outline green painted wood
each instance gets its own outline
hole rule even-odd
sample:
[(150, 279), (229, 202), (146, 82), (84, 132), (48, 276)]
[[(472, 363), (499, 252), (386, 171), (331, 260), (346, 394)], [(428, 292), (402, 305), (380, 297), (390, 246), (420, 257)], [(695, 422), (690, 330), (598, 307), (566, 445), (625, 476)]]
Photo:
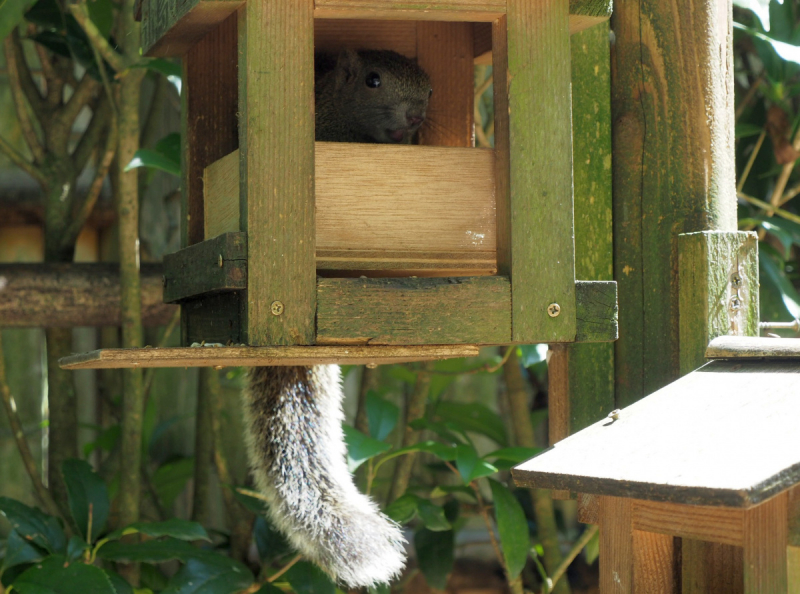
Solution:
[[(248, 0), (245, 9), (239, 13), (239, 95), (241, 219), (242, 229), (248, 232), (248, 284), (245, 314), (248, 344), (255, 346), (313, 344), (316, 288), (315, 261), (314, 158), (313, 0)], [(272, 306), (277, 302), (282, 306), (276, 309)]]
[(240, 302), (242, 291), (208, 295), (195, 299), (190, 299), (182, 303), (182, 316), (185, 321), (185, 339), (184, 346), (190, 346), (195, 343), (243, 344), (244, 340), (241, 321), (241, 313)]
[(182, 56), (196, 43), (244, 4), (244, 0), (144, 0), (142, 7), (142, 52), (149, 56)]
[[(603, 23), (571, 36), (573, 139), (573, 173), (574, 179), (576, 274), (578, 278), (599, 281), (610, 281), (613, 277), (611, 146), (610, 65), (609, 24)], [(614, 344), (574, 344), (567, 346), (569, 383), (568, 398), (569, 434), (577, 431), (602, 418), (615, 408), (614, 383)], [(613, 286), (613, 299), (582, 294), (582, 287), (600, 289), (587, 283), (577, 282), (578, 322), (576, 340), (580, 342), (590, 327), (584, 320), (588, 317), (580, 310), (589, 303), (600, 303), (605, 307), (613, 301), (614, 313), (613, 331), (610, 326), (590, 326), (595, 330), (606, 328), (606, 339), (616, 340), (618, 334), (617, 287)], [(600, 16), (604, 2), (573, 2), (569, 5), (572, 13), (578, 5), (594, 16)]]
[(577, 15), (607, 18), (611, 16), (613, 8), (613, 0), (570, 0), (569, 5), (570, 15)]
[(758, 336), (759, 299), (758, 238), (754, 232), (718, 232), (708, 231), (680, 235), (678, 240), (679, 256), (680, 352), (680, 370), (683, 375), (706, 363), (706, 348), (711, 340), (720, 336)]
[[(613, 281), (576, 281), (576, 288), (577, 332), (576, 337), (576, 342), (585, 343), (601, 343), (612, 342), (618, 339), (618, 324), (617, 283)], [(606, 375), (612, 370), (605, 369)], [(577, 369), (578, 373), (581, 373), (581, 369)]]
[[(576, 330), (572, 176), (572, 133), (570, 99), (569, 22), (569, 5), (567, 0), (509, 0), (507, 12), (508, 68), (507, 77), (509, 127), (508, 146), (510, 161), (509, 208), (497, 212), (507, 220), (499, 222), (499, 229), (507, 229), (509, 233), (499, 233), (498, 241), (508, 241), (510, 252), (499, 251), (507, 258), (499, 265), (508, 271), (512, 284), (512, 338), (514, 342), (569, 342), (575, 339)], [(548, 306), (554, 302), (561, 306), (558, 317), (548, 316)], [(498, 194), (498, 203), (506, 198)]]
[(164, 256), (164, 302), (173, 303), (207, 294), (243, 289), (247, 288), (247, 238), (244, 232), (231, 232), (190, 246), (177, 252)]
[(510, 283), (506, 277), (466, 277), (462, 278), (446, 278), (318, 279), (317, 344), (419, 345), (430, 344), (508, 344), (511, 338), (510, 295)]

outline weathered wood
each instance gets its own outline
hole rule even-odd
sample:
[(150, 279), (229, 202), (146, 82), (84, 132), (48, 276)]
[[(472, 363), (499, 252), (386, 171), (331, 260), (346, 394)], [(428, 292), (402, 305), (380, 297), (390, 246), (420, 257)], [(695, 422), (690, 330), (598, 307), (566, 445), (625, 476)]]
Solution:
[(618, 339), (618, 328), (617, 283), (613, 281), (577, 281), (575, 285), (576, 297), (576, 315), (577, 321), (576, 342), (612, 342)]
[(492, 23), (473, 23), (473, 53), (475, 64), (481, 64), (492, 65)]
[(796, 592), (800, 591), (800, 547), (794, 546), (789, 546), (787, 549), (787, 574), (788, 592)]
[(199, 298), (186, 300), (182, 302), (183, 345), (187, 346), (196, 343), (242, 344), (244, 340), (244, 333), (242, 325), (241, 304), (242, 290), (222, 293), (205, 295)]
[(678, 268), (678, 234), (709, 230), (733, 231), (737, 230), (735, 190), (731, 8), (729, 0), (709, 0), (688, 11), (680, 0), (634, 0), (615, 4), (611, 22), (615, 37), (612, 65), (614, 228), (614, 255), (615, 277), (620, 283), (620, 340), (616, 345), (617, 406), (627, 405), (673, 381), (680, 372), (679, 291), (676, 275)]
[(748, 336), (719, 336), (711, 341), (705, 351), (705, 356), (710, 359), (739, 359), (766, 358), (771, 359), (800, 358), (800, 339), (794, 338), (779, 338)]
[(755, 233), (707, 231), (680, 235), (678, 239), (679, 262), (680, 368), (682, 373), (687, 373), (705, 362), (703, 356), (709, 341), (723, 335), (754, 336), (758, 334), (759, 301), (758, 296), (758, 258), (757, 237)]
[(475, 22), (479, 21), (490, 22), (502, 16), (506, 9), (506, 0), (442, 0), (435, 2), (412, 2), (393, 0), (316, 0), (314, 14), (315, 18), (384, 19), (400, 20), (405, 19), (422, 20)]
[(794, 486), (789, 492), (787, 507), (789, 536), (788, 537), (790, 546), (800, 547), (800, 486)]
[(357, 365), (372, 364), (391, 364), (417, 361), (478, 356), (479, 350), (474, 346), (353, 346), (343, 347), (321, 346), (255, 347), (234, 346), (230, 347), (216, 346), (128, 349), (104, 349), (62, 358), (59, 363), (63, 369), (82, 369), (168, 367), (287, 366), (326, 364), (336, 363)]
[[(492, 150), (316, 142), (315, 147), (316, 254), (318, 268), (329, 270), (385, 270), (410, 275), (427, 270), (461, 271), (470, 274), (493, 274), (496, 270), (495, 245), (494, 156)], [(236, 230), (240, 227), (238, 210), (228, 204), (239, 186), (239, 169), (236, 157), (229, 155), (205, 169), (207, 209), (214, 212), (214, 234)], [(374, 184), (376, 176), (384, 181), (380, 184)]]
[[(495, 85), (508, 93), (508, 109), (511, 114), (509, 140), (510, 162), (510, 185), (508, 197), (497, 193), (498, 203), (509, 199), (510, 209), (502, 214), (510, 219), (502, 223), (510, 232), (508, 236), (497, 234), (510, 244), (510, 259), (500, 263), (500, 271), (507, 270), (512, 282), (512, 339), (516, 342), (569, 342), (575, 339), (576, 330), (572, 176), (572, 133), (570, 100), (569, 13), (567, 0), (509, 0), (507, 20), (508, 50), (508, 70), (505, 78), (495, 70)], [(560, 305), (560, 314), (552, 318), (547, 312), (551, 303)], [(496, 103), (495, 114), (500, 113)]]
[(239, 123), (241, 175), (240, 208), (242, 229), (247, 231), (249, 253), (257, 256), (249, 258), (245, 321), (247, 343), (253, 345), (280, 345), (313, 344), (316, 288), (315, 269), (314, 162), (314, 129), (313, 0), (248, 0), (239, 20)]
[(787, 493), (783, 492), (758, 506), (744, 512), (744, 541), (743, 545), (744, 567), (744, 594), (787, 594)]
[(208, 240), (229, 232), (238, 232), (241, 227), (240, 223), (239, 184), (239, 151), (237, 150), (210, 164), (203, 171), (203, 179), (204, 239)]
[(142, 50), (145, 55), (153, 57), (160, 56), (166, 57), (183, 55), (197, 42), (230, 16), (244, 4), (244, 0), (144, 0), (142, 7)]
[[(90, 326), (120, 326), (120, 310), (119, 266), (115, 264), (72, 264), (0, 264), (0, 327), (67, 327)], [(147, 326), (157, 326), (167, 324), (176, 311), (176, 306), (164, 304), (162, 297), (162, 280), (163, 270), (160, 264), (143, 263), (141, 267), (141, 306), (143, 323)]]
[(318, 279), (317, 344), (507, 344), (510, 340), (510, 291), (508, 279), (501, 277), (481, 277), (475, 278), (409, 279)]
[(620, 412), (617, 419), (603, 420), (560, 442), (552, 448), (513, 470), (514, 479), (522, 486), (573, 490), (581, 492), (701, 505), (719, 505), (748, 508), (800, 482), (800, 442), (796, 438), (796, 428), (800, 420), (797, 393), (800, 382), (800, 363), (791, 361), (737, 361), (712, 362)]
[(600, 593), (605, 594), (634, 594), (634, 560), (632, 514), (632, 504), (630, 500), (617, 497), (602, 497), (600, 504), (600, 516), (601, 520), (600, 529)]
[(164, 302), (171, 303), (206, 294), (243, 289), (247, 287), (247, 236), (243, 232), (227, 233), (164, 256)]
[(682, 594), (743, 594), (743, 550), (741, 546), (734, 546), (698, 540), (684, 539), (681, 548), (683, 560), (682, 567)]
[(315, 19), (314, 24), (315, 31), (314, 44), (315, 51), (338, 53), (344, 49), (361, 50), (365, 49), (378, 50), (392, 50), (410, 58), (415, 58), (417, 54), (417, 22), (413, 21), (342, 19)]
[(679, 568), (675, 561), (675, 538), (668, 535), (652, 533), (634, 529), (633, 534), (634, 584), (633, 591), (637, 594), (680, 594)]
[(732, 508), (676, 504), (637, 500), (633, 503), (633, 524), (635, 529), (669, 535), (709, 541), (738, 546), (742, 546), (744, 531), (743, 525), (744, 511), (740, 508)]
[(471, 23), (419, 21), (417, 25), (417, 59), (419, 66), (428, 73), (434, 92), (430, 99), (426, 119), (419, 132), (420, 144), (433, 146), (472, 147), (474, 143), (474, 58), (473, 27)]
[(601, 497), (582, 493), (578, 494), (578, 518), (579, 522), (587, 524), (599, 524), (600, 503)]

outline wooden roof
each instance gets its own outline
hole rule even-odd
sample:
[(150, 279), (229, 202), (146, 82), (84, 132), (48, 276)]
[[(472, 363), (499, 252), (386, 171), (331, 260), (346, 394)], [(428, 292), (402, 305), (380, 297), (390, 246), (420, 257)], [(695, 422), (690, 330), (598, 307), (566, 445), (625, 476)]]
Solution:
[(595, 494), (694, 504), (750, 507), (800, 482), (800, 360), (748, 360), (714, 361), (619, 412), (617, 419), (607, 418), (571, 436), (513, 470), (513, 475), (518, 485)]

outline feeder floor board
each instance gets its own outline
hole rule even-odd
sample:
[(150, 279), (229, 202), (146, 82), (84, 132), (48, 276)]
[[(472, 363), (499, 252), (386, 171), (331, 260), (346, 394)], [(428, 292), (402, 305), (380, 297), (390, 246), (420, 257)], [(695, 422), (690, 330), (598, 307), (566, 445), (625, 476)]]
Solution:
[(795, 358), (800, 357), (800, 339), (794, 338), (753, 337), (745, 336), (721, 336), (712, 340), (707, 347), (705, 355), (710, 359), (775, 358)]
[(467, 345), (452, 346), (426, 345), (422, 346), (335, 346), (239, 347), (216, 347), (212, 346), (127, 349), (104, 349), (68, 356), (58, 360), (62, 369), (90, 369), (168, 367), (290, 366), (326, 364), (390, 364), (478, 356), (479, 347)]
[(797, 437), (797, 428), (800, 424), (800, 361), (739, 360), (733, 361), (714, 361), (619, 412), (617, 419), (607, 418), (567, 438), (512, 471), (518, 486), (569, 490), (575, 492), (700, 505), (712, 505), (749, 508), (800, 482), (800, 441)]

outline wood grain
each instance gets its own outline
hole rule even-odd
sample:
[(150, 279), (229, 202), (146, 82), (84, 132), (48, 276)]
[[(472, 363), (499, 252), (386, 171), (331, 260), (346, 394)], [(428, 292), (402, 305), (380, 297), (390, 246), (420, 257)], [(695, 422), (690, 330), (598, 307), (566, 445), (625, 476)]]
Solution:
[(417, 22), (410, 20), (402, 21), (392, 20), (327, 19), (315, 18), (314, 23), (315, 36), (314, 41), (316, 51), (337, 53), (345, 49), (360, 50), (364, 49), (379, 50), (392, 50), (410, 58), (417, 58)]
[(796, 592), (800, 591), (800, 547), (794, 546), (789, 546), (787, 549), (787, 563), (788, 567), (787, 571), (788, 577), (787, 576), (788, 592)]
[[(576, 332), (572, 175), (572, 141), (569, 44), (569, 6), (567, 0), (509, 0), (507, 17), (508, 37), (508, 69), (505, 86), (495, 70), (495, 86), (508, 92), (510, 169), (509, 211), (503, 213), (510, 221), (501, 223), (511, 232), (509, 236), (497, 235), (510, 243), (509, 273), (512, 284), (512, 337), (515, 342), (569, 342), (574, 340)], [(561, 305), (559, 317), (549, 317), (547, 309), (552, 302)], [(500, 113), (496, 103), (494, 113)]]
[(318, 279), (317, 340), (319, 344), (506, 344), (510, 341), (510, 290), (508, 280), (502, 277), (479, 277), (475, 278), (387, 279)]
[(682, 560), (682, 594), (743, 594), (743, 550), (741, 546), (734, 546), (698, 540), (684, 539), (681, 546)]
[(668, 535), (652, 533), (638, 530), (633, 530), (634, 584), (633, 591), (637, 594), (680, 594), (679, 566), (677, 566), (675, 552), (675, 538)]
[[(245, 310), (246, 342), (252, 345), (314, 344), (314, 318), (316, 307), (314, 187), (314, 135), (313, 0), (249, 0), (240, 15), (239, 36), (239, 116), (241, 147), (240, 162), (241, 180), (240, 207), (242, 230), (247, 230), (249, 253), (247, 301)], [(279, 316), (271, 314), (271, 303), (283, 303), (283, 311)]]
[(789, 358), (800, 358), (800, 339), (794, 338), (779, 338), (748, 336), (720, 336), (710, 341), (704, 355), (710, 359), (725, 359), (776, 358), (780, 359)]
[(64, 369), (87, 369), (152, 367), (261, 366), (334, 364), (391, 364), (417, 361), (478, 356), (478, 348), (473, 346), (423, 346), (401, 347), (396, 346), (344, 347), (299, 346), (285, 347), (205, 346), (201, 347), (180, 347), (129, 349), (104, 349), (62, 358), (58, 364)]
[(715, 361), (621, 411), (617, 420), (603, 420), (560, 442), (554, 447), (513, 470), (515, 480), (522, 486), (571, 490), (581, 492), (701, 505), (718, 505), (749, 508), (800, 482), (800, 442), (796, 438), (796, 428), (800, 422), (800, 409), (796, 397), (800, 383), (800, 362)]
[[(788, 519), (788, 537), (790, 546), (800, 547), (800, 486), (796, 486), (789, 490), (788, 495), (787, 511)], [(797, 569), (800, 570), (800, 565)]]
[(600, 567), (600, 594), (634, 594), (634, 560), (632, 515), (631, 500), (615, 497), (602, 497), (600, 504), (600, 553), (599, 557)]
[(208, 240), (229, 232), (236, 232), (240, 231), (239, 176), (239, 151), (237, 150), (212, 163), (203, 170), (203, 178), (204, 238)]
[(503, 15), (506, 8), (506, 0), (444, 0), (419, 2), (398, 0), (315, 0), (315, 18), (404, 19), (445, 21), (481, 21), (490, 22)]
[(744, 594), (787, 594), (787, 493), (783, 492), (758, 506), (744, 512), (744, 542), (743, 546), (744, 564)]
[(181, 56), (190, 50), (192, 46), (228, 18), (244, 4), (244, 0), (176, 0), (167, 2), (159, 0), (144, 0), (142, 8), (142, 50), (144, 55), (152, 57), (162, 57)]
[(743, 527), (744, 509), (687, 505), (670, 503), (636, 500), (633, 506), (633, 521), (635, 529), (645, 531), (739, 546), (743, 544)]

